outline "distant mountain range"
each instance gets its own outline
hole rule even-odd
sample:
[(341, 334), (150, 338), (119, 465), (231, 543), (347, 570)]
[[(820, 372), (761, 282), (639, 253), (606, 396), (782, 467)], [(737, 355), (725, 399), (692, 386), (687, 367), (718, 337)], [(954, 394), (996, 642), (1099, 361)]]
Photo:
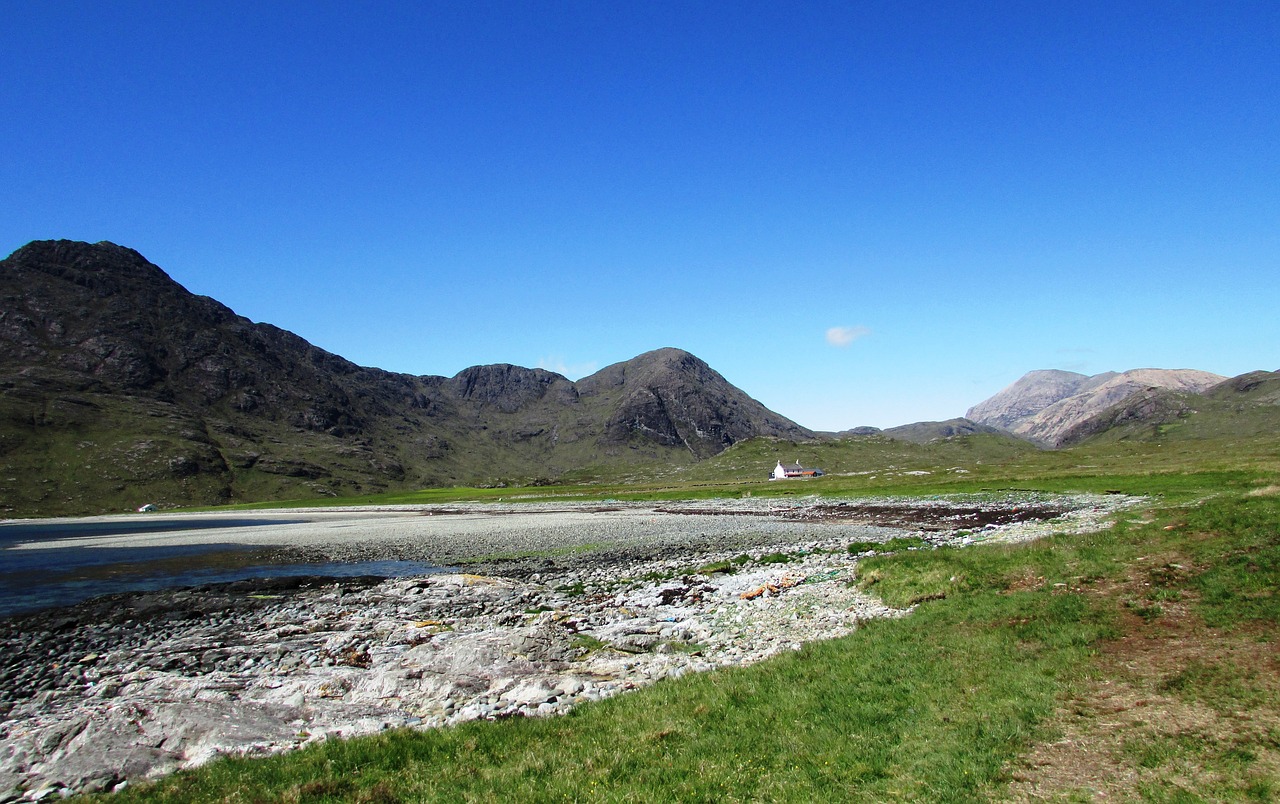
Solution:
[(1199, 392), (1195, 392), (1152, 386), (1137, 390), (1116, 404), (1073, 425), (1059, 438), (1057, 446), (1068, 447), (1080, 444), (1113, 441), (1221, 440), (1238, 441), (1280, 435), (1280, 372), (1256, 371), (1225, 380)]
[(994, 396), (968, 410), (966, 418), (978, 423), (1001, 429), (1045, 446), (1056, 447), (1080, 439), (1080, 426), (1134, 395), (1154, 389), (1199, 394), (1225, 381), (1226, 377), (1198, 370), (1135, 369), (1121, 373), (1109, 372), (1090, 376), (1062, 370), (1040, 370), (1030, 372)]
[(575, 383), (556, 373), (507, 365), (476, 366), (450, 377), (414, 376), (361, 367), (274, 326), (252, 323), (211, 298), (193, 295), (133, 250), (109, 243), (35, 241), (0, 261), (0, 502), (10, 510), (52, 512), (128, 507), (148, 502), (215, 503), (233, 500), (344, 495), (437, 485), (523, 483), (577, 476), (634, 465), (692, 462), (759, 435), (801, 441), (815, 435), (749, 397), (696, 357), (678, 349), (660, 349), (611, 366)]
[(1244, 437), (1280, 432), (1280, 373), (1256, 372), (1231, 379), (1201, 371), (1145, 369), (1091, 376), (1058, 370), (1033, 371), (959, 418), (880, 429), (863, 426), (839, 433), (815, 433), (762, 406), (695, 356), (675, 348), (657, 349), (575, 382), (553, 372), (504, 364), (470, 367), (451, 377), (406, 375), (358, 366), (271, 325), (252, 323), (211, 298), (193, 295), (133, 250), (109, 243), (36, 241), (0, 261), (0, 513), (76, 513), (133, 508), (145, 503), (199, 504), (371, 493), (457, 484), (521, 485), (653, 474), (713, 457), (736, 443), (762, 437), (788, 443), (873, 436), (920, 444), (943, 439), (1013, 436), (1051, 449), (1107, 439)]
[(1198, 370), (1137, 369), (1123, 372), (1108, 372), (1091, 376), (1062, 370), (1033, 370), (1002, 391), (969, 409), (965, 417), (942, 421), (914, 423), (891, 428), (859, 427), (835, 433), (822, 433), (819, 437), (837, 439), (880, 437), (919, 444), (973, 436), (1009, 435), (1050, 450), (1091, 443), (1122, 440), (1139, 441), (1213, 439), (1245, 439), (1280, 435), (1280, 372), (1255, 371), (1231, 379)]

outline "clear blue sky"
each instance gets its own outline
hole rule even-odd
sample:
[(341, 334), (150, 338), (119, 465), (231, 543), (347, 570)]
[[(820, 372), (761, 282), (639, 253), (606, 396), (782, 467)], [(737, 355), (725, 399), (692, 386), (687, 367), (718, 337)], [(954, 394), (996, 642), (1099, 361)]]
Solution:
[(769, 407), (815, 430), (953, 418), (1033, 369), (1197, 368), (1229, 375), (1280, 364), (1280, 2), (599, 2), (84, 2), (7, 2), (0, 59), (0, 252), (36, 239), (108, 240), (137, 249), (193, 292), (214, 297), (249, 318), (281, 326), (358, 363), (407, 373), (451, 375), (470, 365), (502, 362), (556, 369), (574, 379), (659, 346), (686, 348)]

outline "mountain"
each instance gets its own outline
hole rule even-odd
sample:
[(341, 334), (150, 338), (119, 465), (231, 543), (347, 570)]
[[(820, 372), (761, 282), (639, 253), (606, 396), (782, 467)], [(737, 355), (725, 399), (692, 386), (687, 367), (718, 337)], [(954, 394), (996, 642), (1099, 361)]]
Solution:
[(1078, 393), (1085, 392), (1115, 376), (1114, 371), (1092, 377), (1074, 372), (1050, 369), (1031, 371), (992, 397), (970, 408), (964, 417), (970, 420), (1012, 432), (1021, 424), (1033, 418), (1041, 411), (1053, 404)]
[(1092, 376), (1056, 370), (1032, 371), (987, 400), (971, 408), (965, 416), (972, 421), (1002, 429), (1045, 446), (1054, 447), (1063, 445), (1065, 436), (1079, 425), (1134, 395), (1153, 389), (1192, 393), (1204, 391), (1226, 379), (1218, 375), (1196, 370), (1135, 369), (1121, 373), (1109, 372)]
[(881, 433), (889, 438), (923, 444), (942, 439), (982, 434), (1006, 435), (1004, 430), (984, 424), (979, 424), (966, 418), (954, 418), (946, 421), (936, 422), (921, 422), (885, 429)]
[(643, 438), (662, 445), (687, 450), (696, 457), (709, 457), (737, 442), (764, 435), (794, 440), (814, 438), (814, 433), (773, 412), (738, 390), (703, 361), (678, 349), (661, 349), (606, 368), (576, 383), (577, 391), (584, 402), (599, 400), (607, 411), (601, 443), (620, 444)]
[(814, 434), (759, 404), (693, 355), (677, 349), (659, 349), (602, 370), (576, 383), (554, 372), (502, 364), (467, 368), (453, 377), (415, 376), (362, 367), (271, 325), (251, 322), (213, 299), (192, 294), (135, 251), (113, 244), (37, 240), (0, 261), (0, 504), (17, 513), (62, 513), (131, 508), (145, 502), (202, 503), (359, 493), (464, 483), (524, 482), (620, 471), (631, 465), (696, 461), (756, 435), (802, 440)]
[(1079, 443), (1127, 440), (1136, 441), (1164, 441), (1253, 439), (1280, 435), (1280, 372), (1257, 371), (1223, 381), (1199, 393), (1158, 388), (1148, 388), (1127, 397), (1120, 402), (1078, 423), (1061, 435), (1060, 446), (1073, 446)]
[(1203, 395), (1209, 398), (1230, 403), (1253, 403), (1265, 405), (1280, 405), (1280, 371), (1255, 371), (1238, 376), (1225, 381), (1206, 390)]
[(859, 426), (841, 431), (823, 431), (818, 433), (819, 437), (826, 438), (840, 439), (862, 437), (877, 435), (883, 432), (881, 428), (872, 426)]

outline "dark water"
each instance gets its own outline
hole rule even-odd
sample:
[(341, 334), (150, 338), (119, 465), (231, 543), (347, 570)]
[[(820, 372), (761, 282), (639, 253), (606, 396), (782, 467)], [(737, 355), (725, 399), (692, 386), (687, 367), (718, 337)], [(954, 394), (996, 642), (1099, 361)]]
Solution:
[(168, 533), (182, 531), (306, 523), (307, 519), (295, 519), (289, 520), (229, 517), (213, 519), (196, 518), (186, 519), (167, 519), (159, 517), (153, 519), (112, 521), (108, 520), (87, 522), (81, 521), (20, 522), (0, 524), (0, 548), (5, 548), (20, 542), (34, 542), (58, 539), (104, 536)]
[(317, 562), (297, 560), (285, 549), (226, 543), (118, 548), (75, 546), (33, 550), (10, 549), (17, 543), (100, 536), (155, 533), (235, 527), (266, 527), (307, 521), (293, 520), (238, 518), (186, 520), (157, 519), (144, 521), (0, 524), (0, 616), (77, 603), (100, 595), (134, 591), (146, 591), (256, 578), (307, 575), (346, 577), (369, 575), (392, 577), (426, 574), (441, 571), (433, 565), (411, 561)]

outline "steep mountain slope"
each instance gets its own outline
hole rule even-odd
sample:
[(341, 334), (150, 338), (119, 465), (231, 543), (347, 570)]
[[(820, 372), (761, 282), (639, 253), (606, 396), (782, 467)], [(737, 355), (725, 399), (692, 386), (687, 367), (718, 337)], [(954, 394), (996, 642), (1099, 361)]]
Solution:
[(1055, 403), (1105, 382), (1115, 376), (1114, 371), (1092, 377), (1074, 372), (1050, 369), (1031, 371), (992, 397), (970, 408), (965, 415), (968, 420), (1013, 432), (1021, 424), (1033, 418), (1041, 411)]
[(1096, 438), (1100, 440), (1144, 440), (1158, 437), (1166, 426), (1197, 412), (1197, 404), (1206, 401), (1194, 394), (1153, 387), (1133, 393), (1115, 404), (1089, 417), (1076, 422), (1058, 436), (1056, 445), (1063, 447), (1076, 445)]
[(736, 442), (760, 435), (797, 439), (813, 438), (814, 434), (771, 411), (732, 385), (705, 363), (687, 352), (668, 348), (647, 353), (627, 362), (612, 365), (576, 383), (581, 400), (600, 400), (610, 412), (604, 422), (603, 442), (614, 444), (630, 443), (637, 438), (645, 438), (666, 446), (682, 448), (698, 458), (714, 455)]
[(43, 513), (118, 509), (149, 501), (206, 502), (354, 493), (443, 484), (529, 480), (655, 462), (694, 461), (754, 435), (807, 439), (812, 433), (762, 407), (691, 354), (665, 348), (610, 367), (576, 384), (553, 372), (507, 365), (476, 366), (449, 378), (398, 374), (356, 365), (273, 326), (253, 323), (211, 299), (193, 295), (136, 252), (110, 243), (42, 241), (24, 246), (0, 264), (0, 500), (11, 511)]
[(1219, 375), (1193, 370), (1136, 369), (1117, 374), (1110, 372), (1089, 377), (1069, 372), (1044, 371), (1032, 372), (988, 400), (970, 409), (967, 417), (980, 423), (998, 427), (1043, 445), (1053, 447), (1059, 446), (1072, 429), (1132, 396), (1150, 389), (1198, 393), (1226, 379)]

